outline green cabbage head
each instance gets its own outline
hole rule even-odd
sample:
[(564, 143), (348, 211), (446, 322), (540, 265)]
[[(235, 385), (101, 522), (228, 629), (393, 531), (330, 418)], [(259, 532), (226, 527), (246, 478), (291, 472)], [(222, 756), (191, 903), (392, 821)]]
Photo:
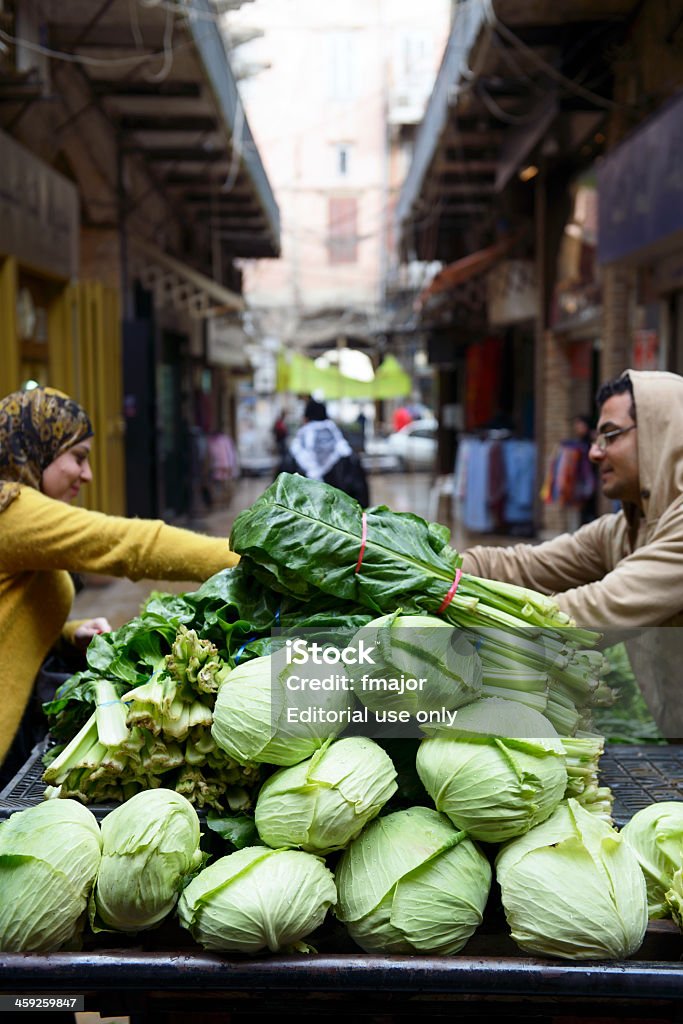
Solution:
[(491, 883), (491, 869), (487, 859), (465, 833), (456, 831), (445, 816), (430, 808), (413, 807), (377, 819), (370, 824), (342, 855), (336, 873), (339, 900), (336, 915), (345, 924), (352, 938), (365, 952), (454, 954), (461, 949), (481, 922)]
[(96, 930), (113, 929), (128, 932), (137, 932), (155, 927), (174, 909), (184, 879), (196, 871), (202, 863), (199, 820), (195, 809), (185, 797), (173, 791), (161, 788), (138, 793), (106, 816), (101, 825), (103, 842), (102, 859), (91, 906), (91, 920)]
[(15, 952), (52, 952), (65, 947), (74, 948), (78, 944), (92, 887), (99, 867), (102, 843), (99, 826), (93, 814), (79, 802), (67, 799), (53, 799), (16, 813), (0, 825), (0, 950)]
[(323, 856), (345, 847), (380, 810), (396, 791), (396, 772), (392, 760), (379, 745), (366, 737), (349, 737), (327, 744), (307, 760), (295, 766), (278, 771), (265, 782), (260, 791), (255, 810), (255, 823), (261, 839), (271, 847), (300, 847), (305, 851)]
[(573, 959), (624, 959), (640, 948), (647, 925), (647, 902), (645, 882), (635, 855), (622, 836), (602, 819), (583, 809), (577, 801), (572, 799), (562, 803), (548, 820), (505, 846), (496, 859), (496, 870), (506, 916), (514, 940), (523, 949), (540, 954)]
[(191, 932), (196, 941), (208, 950), (254, 953), (266, 948), (273, 952), (294, 947), (322, 923), (330, 906), (336, 904), (336, 891), (333, 876), (321, 859), (301, 851), (268, 849), (264, 847), (247, 847), (220, 859), (206, 868), (191, 881), (180, 897), (178, 912), (180, 923)]
[(450, 732), (429, 737), (421, 742), (415, 763), (421, 781), (438, 809), (447, 815), (457, 828), (466, 830), (472, 838), (489, 842), (501, 842), (520, 835), (547, 818), (564, 796), (567, 780), (564, 752), (560, 742), (553, 739), (526, 740), (463, 732), (457, 734)]
[(635, 853), (645, 877), (647, 887), (649, 917), (656, 918), (670, 916), (671, 909), (666, 897), (667, 890), (671, 889), (674, 873), (683, 866), (683, 802), (664, 801), (654, 803), (638, 811), (622, 830), (621, 834)]
[(451, 728), (444, 726), (425, 728), (424, 732), (450, 734), (475, 733), (501, 737), (522, 739), (557, 738), (558, 732), (549, 720), (540, 712), (517, 701), (502, 698), (485, 696), (458, 710), (455, 722)]
[(373, 666), (351, 667), (355, 695), (372, 712), (390, 709), (416, 715), (418, 711), (438, 711), (460, 707), (480, 697), (482, 682), (482, 665), (473, 645), (466, 640), (456, 628), (436, 616), (422, 615), (402, 615), (397, 612), (376, 618), (359, 630), (348, 646), (359, 647), (361, 639), (367, 648), (372, 648)]
[[(311, 710), (341, 713), (354, 705), (353, 694), (342, 689), (323, 691), (292, 689), (287, 680), (294, 675), (309, 677), (321, 672), (321, 666), (298, 666), (285, 664), (285, 648), (271, 655), (262, 656), (240, 664), (227, 674), (219, 690), (213, 714), (212, 736), (218, 747), (240, 764), (252, 762), (289, 766), (308, 758), (330, 737), (342, 731), (346, 723), (340, 724), (302, 720)], [(321, 677), (331, 670), (325, 668)]]

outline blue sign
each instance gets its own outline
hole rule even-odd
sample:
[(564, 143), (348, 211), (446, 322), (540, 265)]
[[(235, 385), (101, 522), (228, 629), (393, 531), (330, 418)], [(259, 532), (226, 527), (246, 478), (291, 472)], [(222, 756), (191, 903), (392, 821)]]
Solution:
[(599, 218), (598, 259), (601, 264), (623, 259), (683, 229), (683, 94), (679, 94), (658, 113), (647, 121), (605, 158), (598, 168)]

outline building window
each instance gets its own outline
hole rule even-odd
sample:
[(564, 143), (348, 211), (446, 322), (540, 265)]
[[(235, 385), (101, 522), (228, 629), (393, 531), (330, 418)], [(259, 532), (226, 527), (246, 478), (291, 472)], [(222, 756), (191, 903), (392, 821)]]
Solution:
[(340, 177), (346, 177), (350, 174), (351, 145), (348, 143), (336, 143), (334, 146), (334, 163), (335, 173)]
[(431, 73), (431, 59), (430, 34), (425, 29), (421, 32), (411, 29), (411, 31), (399, 34), (395, 39), (394, 60), (394, 80), (398, 87), (410, 88), (419, 85), (424, 78)]
[(330, 264), (353, 263), (357, 262), (358, 233), (357, 228), (357, 199), (353, 197), (330, 197), (328, 203), (328, 256)]
[(329, 34), (328, 88), (330, 100), (349, 100), (354, 98), (355, 82), (355, 76), (354, 72), (355, 62), (356, 39), (354, 33), (349, 31), (340, 31)]

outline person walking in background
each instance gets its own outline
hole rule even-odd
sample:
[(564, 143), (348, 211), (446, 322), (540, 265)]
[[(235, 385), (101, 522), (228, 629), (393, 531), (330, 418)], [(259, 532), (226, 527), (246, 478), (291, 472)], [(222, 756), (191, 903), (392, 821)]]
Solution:
[(94, 635), (110, 630), (106, 618), (67, 622), (74, 594), (73, 573), (86, 572), (140, 579), (203, 581), (213, 574), (239, 562), (239, 556), (230, 551), (227, 539), (204, 536), (157, 521), (110, 516), (71, 505), (83, 487), (93, 479), (89, 461), (93, 432), (88, 414), (78, 403), (55, 388), (43, 387), (16, 392), (0, 400), (0, 528), (3, 540), (0, 549), (0, 676), (3, 685), (0, 706), (0, 786), (9, 780), (26, 760), (36, 737), (36, 709), (22, 723), (41, 664), (58, 644), (71, 653), (83, 652)]
[(303, 425), (299, 428), (282, 460), (279, 472), (298, 473), (311, 479), (321, 480), (347, 493), (365, 507), (369, 504), (369, 498), (367, 478), (359, 457), (353, 450), (337, 425), (328, 417), (325, 404), (309, 398), (305, 407)]
[(397, 432), (407, 425), (413, 422), (413, 415), (410, 409), (406, 405), (402, 405), (394, 410), (392, 417), (392, 426), (394, 431)]
[(572, 437), (562, 440), (553, 453), (540, 496), (546, 504), (557, 504), (567, 509), (568, 527), (572, 532), (596, 518), (596, 499), (597, 483), (596, 472), (589, 456), (592, 444), (592, 431), (590, 418), (584, 415), (576, 415), (572, 420)]
[(358, 450), (361, 452), (365, 450), (365, 439), (367, 424), (367, 417), (362, 408), (361, 408), (356, 419), (356, 423), (358, 430)]
[(593, 441), (593, 431), (591, 419), (585, 415), (579, 414), (572, 420), (573, 434), (581, 453), (578, 476), (579, 480), (578, 495), (580, 525), (584, 525), (597, 517), (597, 476), (596, 469), (589, 456)]
[(278, 416), (275, 421), (273, 427), (273, 434), (277, 451), (280, 457), (284, 457), (287, 447), (288, 428), (287, 427), (284, 409), (281, 409)]
[(232, 438), (222, 430), (216, 429), (211, 435), (208, 440), (209, 469), (212, 488), (212, 492), (222, 499), (226, 499), (230, 494), (232, 482), (240, 476), (240, 464), (236, 448)]

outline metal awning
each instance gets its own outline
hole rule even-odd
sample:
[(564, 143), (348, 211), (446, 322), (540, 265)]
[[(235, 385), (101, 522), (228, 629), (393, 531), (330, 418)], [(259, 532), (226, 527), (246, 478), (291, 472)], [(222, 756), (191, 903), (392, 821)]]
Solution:
[(396, 218), (399, 226), (404, 227), (406, 223), (422, 216), (426, 218), (430, 215), (423, 205), (422, 196), (425, 180), (433, 162), (438, 144), (447, 128), (450, 115), (452, 91), (469, 73), (467, 61), (471, 50), (485, 23), (484, 3), (463, 3), (456, 10), (452, 28), (442, 62), (422, 121), (417, 134), (412, 160), (397, 203)]
[(220, 247), (225, 266), (235, 257), (277, 257), (280, 250), (279, 211), (240, 99), (215, 9), (210, 0), (141, 3), (137, 0), (45, 0), (40, 5), (16, 4), (16, 17), (7, 16), (0, 26), (4, 57), (0, 53), (0, 127), (12, 132), (18, 122), (24, 130), (32, 117), (49, 119), (54, 158), (59, 168), (78, 181), (85, 227), (112, 227), (124, 220), (130, 232), (147, 238), (183, 259), (189, 251), (206, 266)]
[(153, 293), (157, 305), (172, 304), (177, 310), (187, 310), (193, 318), (215, 317), (230, 312), (243, 311), (246, 307), (242, 297), (186, 264), (170, 256), (157, 247), (138, 238), (132, 240), (133, 249), (132, 258), (133, 264), (141, 283)]
[(451, 290), (488, 271), (504, 256), (508, 253), (517, 238), (506, 238), (493, 245), (485, 248), (451, 263), (438, 272), (432, 280), (420, 293), (415, 302), (416, 309), (421, 309), (430, 298), (440, 293)]
[[(498, 196), (539, 149), (557, 153), (575, 151), (594, 138), (613, 103), (603, 55), (637, 10), (639, 0), (471, 0), (456, 6), (450, 38), (425, 115), (417, 134), (412, 162), (398, 199), (396, 215), (400, 248), (405, 259), (452, 261), (494, 236)], [(583, 82), (604, 83), (593, 88), (584, 88)]]

